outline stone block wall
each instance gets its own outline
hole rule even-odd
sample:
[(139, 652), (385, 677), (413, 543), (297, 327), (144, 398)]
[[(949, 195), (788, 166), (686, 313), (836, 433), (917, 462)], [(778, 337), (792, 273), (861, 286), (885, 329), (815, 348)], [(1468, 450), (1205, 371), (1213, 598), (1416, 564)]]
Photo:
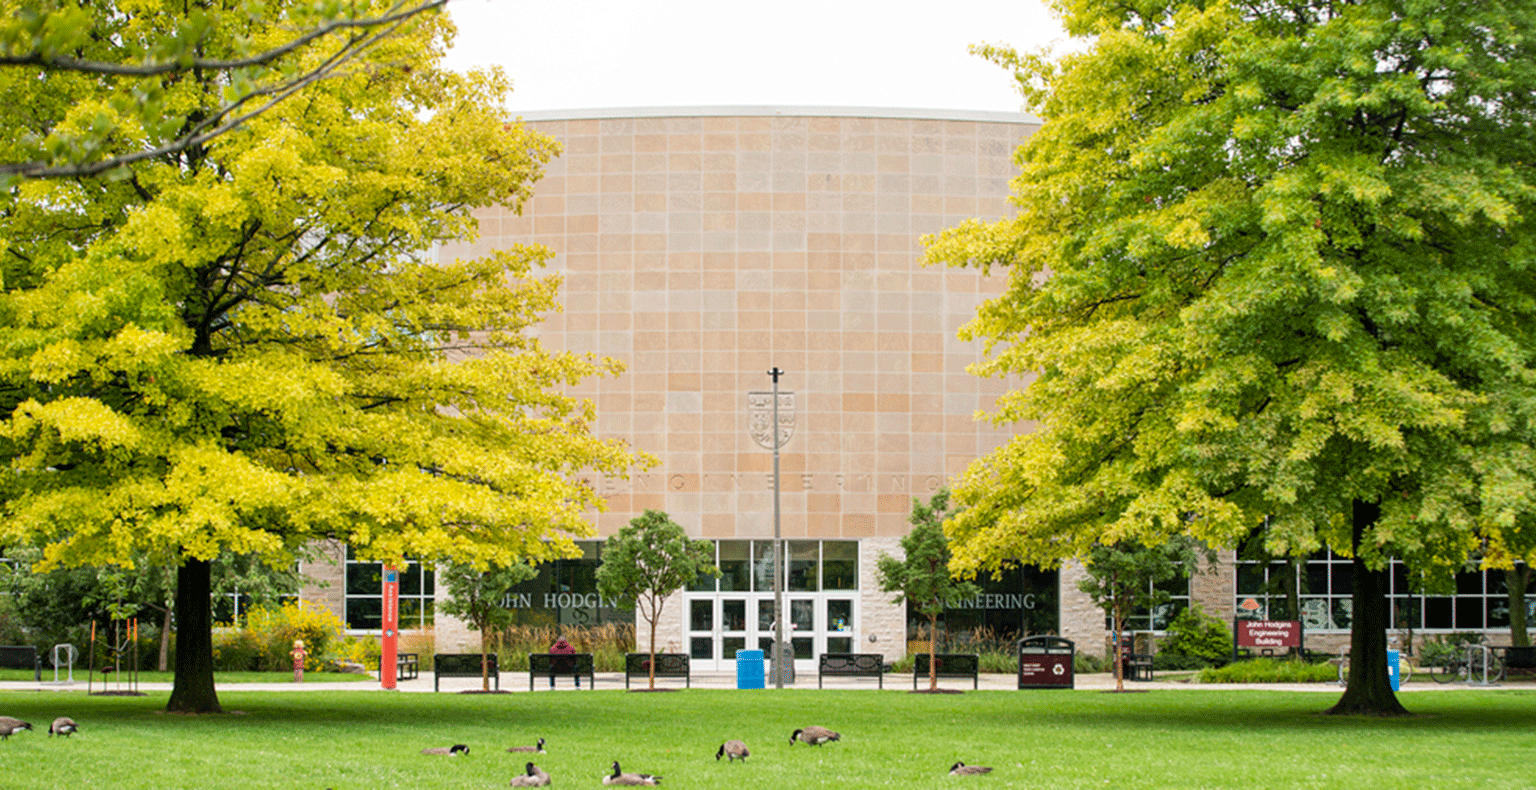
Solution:
[(881, 653), (887, 661), (895, 661), (905, 656), (907, 624), (905, 604), (891, 604), (893, 593), (881, 591), (877, 562), (882, 553), (899, 558), (905, 557), (898, 537), (877, 537), (861, 540), (859, 552), (859, 578), (861, 619), (855, 629), (856, 637), (855, 652)]

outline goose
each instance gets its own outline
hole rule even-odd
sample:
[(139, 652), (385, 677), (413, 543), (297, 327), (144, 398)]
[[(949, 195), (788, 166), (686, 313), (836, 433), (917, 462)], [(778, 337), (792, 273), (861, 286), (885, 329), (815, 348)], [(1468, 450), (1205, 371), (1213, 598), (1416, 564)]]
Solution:
[(980, 775), (988, 773), (994, 770), (990, 767), (985, 766), (967, 765), (962, 762), (956, 762), (948, 772), (952, 775), (960, 776), (967, 775)]
[(661, 780), (660, 776), (645, 774), (621, 773), (619, 761), (614, 761), (612, 765), (613, 770), (612, 774), (603, 776), (603, 785), (638, 786), (658, 785)]
[(797, 729), (790, 735), (790, 744), (793, 745), (797, 739), (807, 744), (821, 745), (828, 741), (840, 741), (840, 734), (819, 726), (811, 726), (801, 729)]
[(510, 786), (517, 787), (537, 787), (550, 785), (550, 778), (548, 774), (533, 763), (529, 761), (526, 765), (526, 774), (515, 776), (510, 782)]
[(450, 747), (435, 747), (422, 749), (421, 753), (425, 755), (445, 755), (452, 756), (467, 755), (469, 752), (469, 746), (461, 744), (457, 744)]
[(536, 745), (529, 745), (509, 747), (506, 751), (517, 753), (545, 753), (545, 739), (541, 737), (537, 739)]
[(50, 736), (57, 735), (70, 736), (79, 730), (76, 723), (72, 718), (62, 716), (55, 719), (52, 723), (49, 729)]
[(9, 716), (0, 716), (0, 740), (7, 740), (12, 735), (24, 730), (32, 730), (32, 725), (28, 722), (23, 721)]
[(716, 756), (717, 761), (723, 756), (727, 756), (731, 762), (739, 759), (744, 762), (750, 753), (745, 743), (739, 740), (728, 740), (719, 747)]

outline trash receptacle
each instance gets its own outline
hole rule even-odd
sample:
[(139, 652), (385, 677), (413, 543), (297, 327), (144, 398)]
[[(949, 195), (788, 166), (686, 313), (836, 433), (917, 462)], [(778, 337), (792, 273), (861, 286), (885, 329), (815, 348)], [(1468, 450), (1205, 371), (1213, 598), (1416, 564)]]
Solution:
[(1399, 662), (1400, 650), (1387, 650), (1389, 679), (1392, 691), (1396, 692), (1400, 690), (1400, 667)]
[(763, 650), (738, 650), (735, 655), (737, 679), (737, 689), (764, 689), (764, 665)]
[(781, 644), (776, 654), (769, 662), (769, 677), (776, 685), (781, 681), (786, 684), (791, 684), (795, 683), (794, 649), (789, 643)]
[(1033, 636), (1018, 641), (1019, 672), (1018, 689), (1075, 688), (1075, 679), (1073, 669), (1074, 643), (1068, 639), (1052, 636)]

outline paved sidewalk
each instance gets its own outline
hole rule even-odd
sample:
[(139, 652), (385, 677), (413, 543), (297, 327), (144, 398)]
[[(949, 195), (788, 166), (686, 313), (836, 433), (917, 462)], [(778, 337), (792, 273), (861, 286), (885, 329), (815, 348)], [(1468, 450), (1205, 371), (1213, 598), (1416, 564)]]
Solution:
[[(1248, 689), (1339, 694), (1342, 688), (1334, 683), (1235, 684), (1206, 684), (1172, 681), (1136, 682), (1126, 681), (1126, 689), (1139, 691), (1220, 690)], [(347, 691), (366, 692), (383, 691), (382, 686), (375, 682), (294, 684), (290, 682), (221, 684), (220, 691)], [(0, 681), (0, 691), (87, 692), (87, 681), (78, 678), (74, 684), (55, 684), (45, 673), (45, 681)], [(1414, 682), (1402, 689), (1406, 694), (1475, 688), (1536, 689), (1536, 683), (1521, 679), (1490, 687)], [(737, 686), (735, 674), (728, 672), (694, 672), (691, 684), (692, 688), (733, 689)], [(1075, 677), (1075, 690), (1108, 692), (1116, 686), (1113, 677), (1106, 674), (1088, 674)], [(1009, 674), (982, 674), (978, 683), (980, 690), (1017, 690), (1016, 676)], [(877, 690), (877, 681), (861, 678), (839, 678), (825, 680), (823, 688)], [(501, 691), (529, 693), (527, 672), (502, 672)], [(439, 686), (444, 693), (480, 690), (479, 678), (443, 678)], [(413, 693), (434, 691), (432, 673), (423, 671), (418, 679), (399, 682), (397, 691)], [(596, 691), (624, 691), (624, 673), (596, 673)], [(884, 689), (889, 692), (911, 692), (912, 675), (893, 673), (885, 676)], [(796, 682), (784, 688), (817, 690), (816, 674), (797, 673)], [(96, 692), (126, 690), (129, 684), (114, 681), (104, 686), (99, 678), (90, 689)], [(139, 683), (137, 689), (144, 692), (170, 692), (171, 683)], [(970, 691), (963, 680), (939, 680), (940, 689)], [(571, 693), (575, 691), (569, 679), (560, 679), (554, 693)], [(536, 692), (550, 692), (547, 679), (538, 678), (533, 686)], [(660, 679), (657, 686), (683, 688), (682, 680)], [(631, 680), (631, 688), (645, 688), (645, 680)], [(926, 688), (925, 680), (919, 680), (919, 688)]]

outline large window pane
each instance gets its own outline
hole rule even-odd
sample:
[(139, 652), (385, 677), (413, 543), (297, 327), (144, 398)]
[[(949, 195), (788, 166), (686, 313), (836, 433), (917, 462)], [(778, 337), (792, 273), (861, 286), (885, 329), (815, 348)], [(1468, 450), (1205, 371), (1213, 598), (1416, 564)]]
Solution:
[(854, 541), (822, 541), (822, 577), (824, 590), (858, 590), (857, 575), (858, 542)]
[(795, 600), (790, 602), (790, 621), (794, 630), (802, 632), (811, 632), (814, 628), (814, 602), (809, 600)]
[(738, 599), (722, 601), (722, 630), (729, 632), (734, 631), (738, 632), (746, 630), (746, 601)]
[(753, 580), (754, 590), (761, 592), (769, 592), (774, 590), (773, 573), (773, 541), (760, 541), (752, 541), (753, 557)]
[(743, 592), (751, 590), (750, 561), (751, 541), (735, 540), (719, 541), (719, 552), (717, 564), (722, 574), (719, 580), (719, 590), (723, 592)]
[(690, 623), (690, 629), (696, 631), (709, 631), (713, 629), (713, 608), (714, 602), (710, 600), (695, 600), (691, 602)]
[[(845, 599), (826, 600), (826, 616), (827, 630), (834, 632), (850, 631), (853, 627), (852, 601)], [(848, 652), (846, 651), (831, 651), (835, 652)]]
[(819, 550), (820, 546), (818, 541), (788, 541), (789, 561), (786, 589), (799, 592), (813, 592), (819, 590)]

